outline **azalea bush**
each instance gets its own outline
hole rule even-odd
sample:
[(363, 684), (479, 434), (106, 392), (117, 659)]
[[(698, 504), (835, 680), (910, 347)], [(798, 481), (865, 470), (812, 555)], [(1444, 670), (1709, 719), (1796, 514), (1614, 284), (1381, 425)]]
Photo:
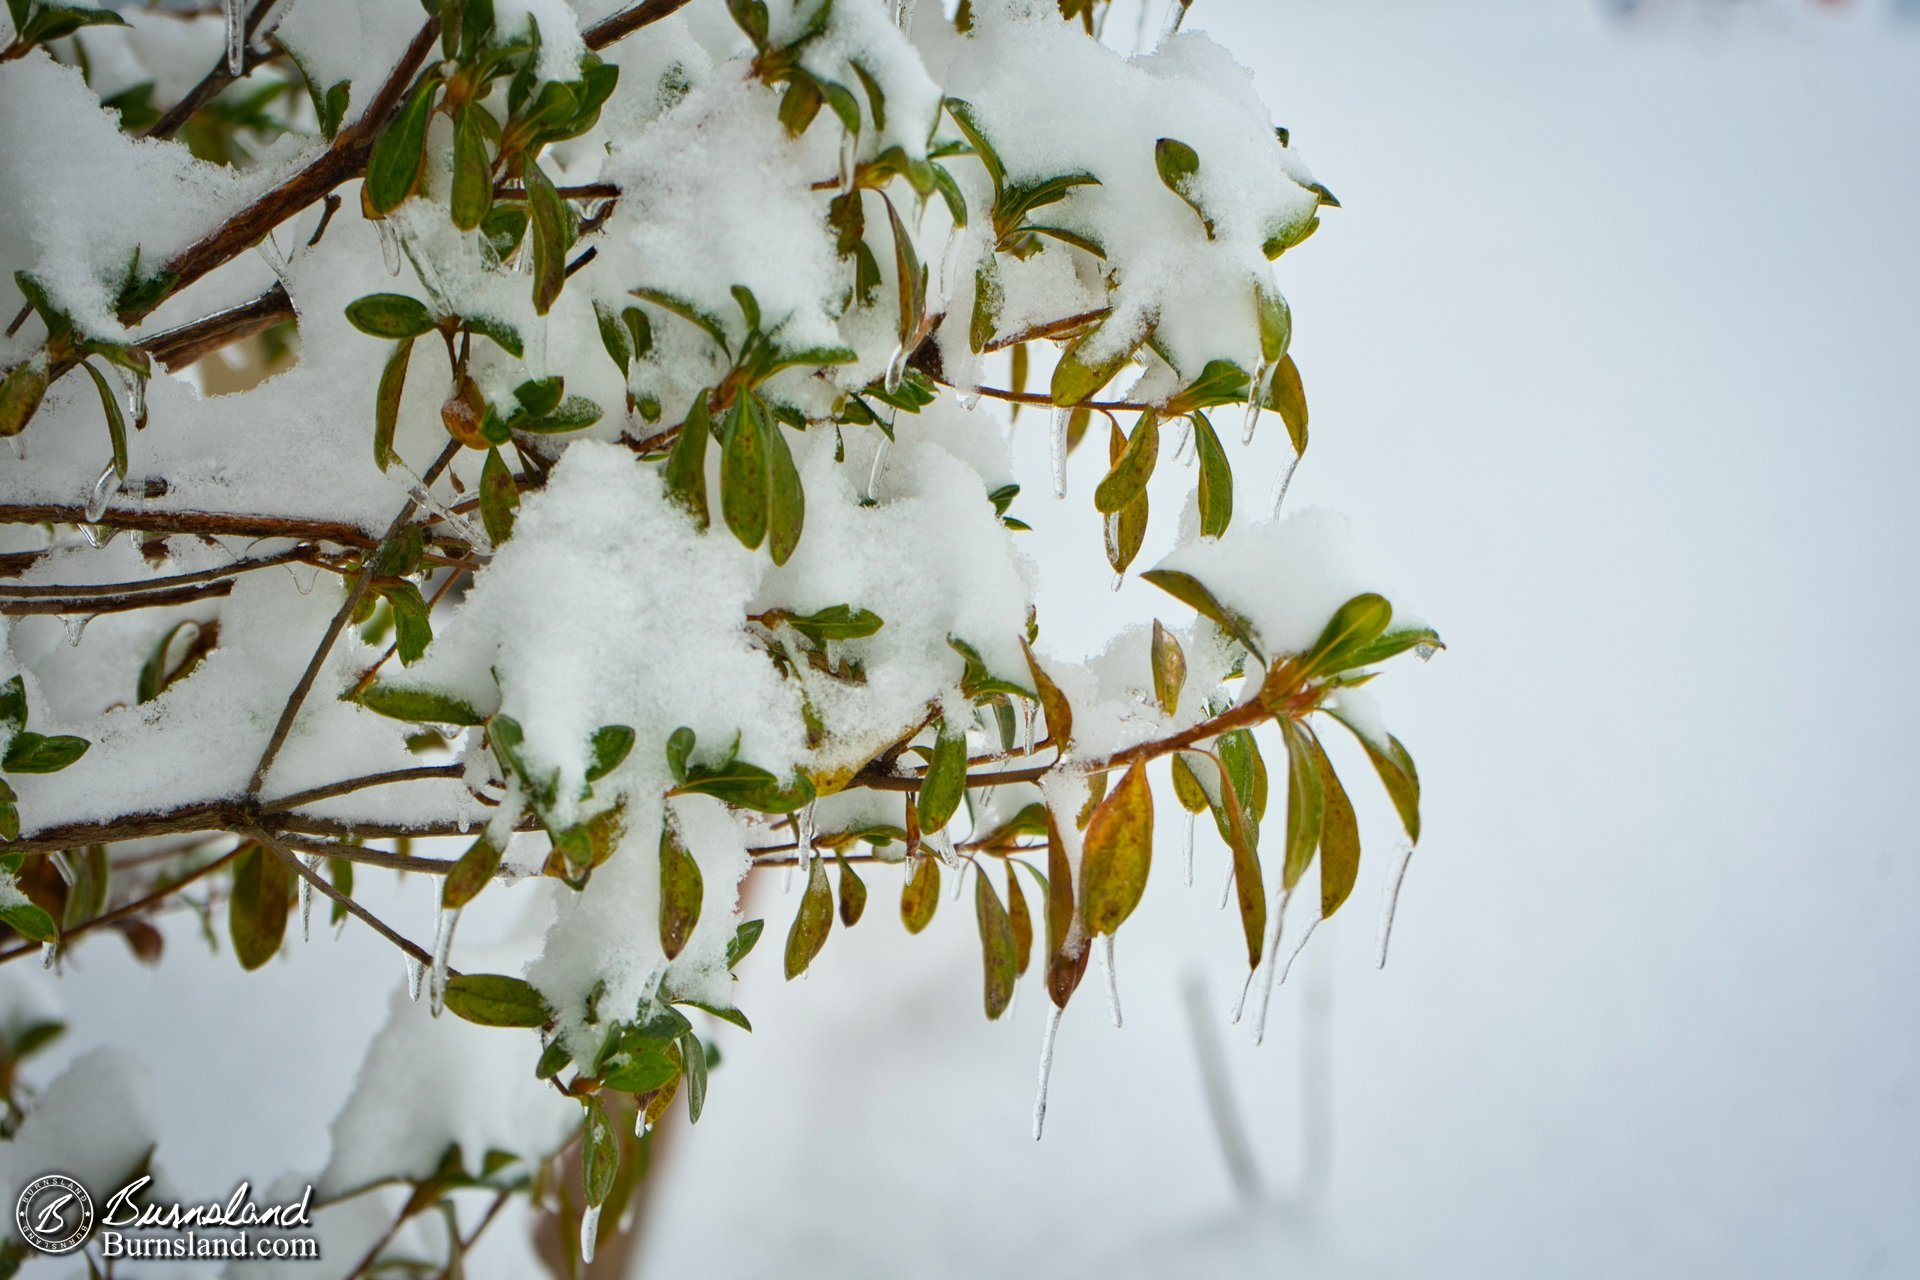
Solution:
[[(918, 933), (956, 878), (970, 882), (984, 1015), (999, 1018), (1025, 979), (1060, 1011), (1140, 903), (1161, 831), (1199, 816), (1223, 846), (1254, 1023), (1262, 1021), (1295, 888), (1313, 921), (1335, 914), (1357, 882), (1361, 824), (1323, 739), (1350, 733), (1412, 840), (1419, 836), (1419, 778), (1363, 687), (1383, 664), (1439, 640), (1357, 576), (1337, 524), (1236, 499), (1236, 447), (1266, 419), (1304, 453), (1308, 407), (1277, 270), (1334, 206), (1225, 48), (1174, 20), (1148, 53), (1117, 53), (1099, 0), (967, 0), (955, 11), (875, 0), (265, 1), (187, 17), (10, 0), (0, 52), (0, 257), (16, 295), (0, 347), (0, 615), (0, 917), (16, 937), (0, 957), (50, 964), (114, 931), (148, 961), (187, 936), (153, 922), (184, 907), (248, 970), (331, 924), (374, 929), (407, 959), (409, 982), (338, 1120), (320, 1203), (405, 1184), (404, 1220), (475, 1189), (551, 1214), (578, 1262), (615, 1235), (657, 1122), (677, 1103), (701, 1114), (716, 1022), (750, 1028), (732, 973), (766, 929), (790, 979), (810, 969), (879, 892)], [(1051, 650), (1023, 510), (1060, 496), (1098, 509), (1110, 572), (1151, 582), (1162, 605), (1086, 661)], [(464, 1036), (511, 1051), (487, 1119), (438, 1119), (394, 1075), (472, 1068)], [(462, 949), (461, 914), (495, 895), (521, 895), (534, 926), (524, 946)], [(383, 918), (371, 879), (402, 873), (436, 878), (434, 920)], [(742, 882), (772, 866), (795, 879), (791, 918), (742, 919)], [(42, 1104), (9, 1069), (10, 1133), (52, 1144)], [(1016, 475), (1008, 440), (1016, 429), (1048, 433), (1051, 475)], [(1090, 493), (1065, 495), (1068, 452), (1098, 450), (1105, 473)], [(211, 370), (236, 354), (272, 372), (215, 397)], [(131, 1138), (92, 1171), (109, 1181), (150, 1158)], [(7, 1029), (9, 1065), (47, 1041), (44, 1022)], [(373, 1240), (363, 1271), (391, 1262), (392, 1232)], [(451, 1225), (440, 1265), (474, 1243)], [(1172, 550), (1141, 563), (1150, 525)]]

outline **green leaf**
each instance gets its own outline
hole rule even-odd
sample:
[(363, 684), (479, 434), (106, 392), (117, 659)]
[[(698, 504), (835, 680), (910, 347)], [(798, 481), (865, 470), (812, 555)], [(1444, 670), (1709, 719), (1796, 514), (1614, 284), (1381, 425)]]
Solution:
[(877, 633), (884, 624), (880, 616), (866, 609), (855, 609), (845, 604), (830, 606), (808, 615), (782, 614), (781, 620), (819, 646), (831, 641), (863, 638)]
[(54, 921), (46, 911), (33, 903), (24, 900), (0, 907), (0, 919), (23, 936), (37, 942), (50, 942), (56, 939), (56, 930)]
[(1095, 359), (1089, 359), (1088, 351), (1099, 343), (1102, 326), (1095, 325), (1079, 337), (1062, 353), (1052, 376), (1050, 398), (1053, 404), (1064, 407), (1081, 404), (1108, 383), (1131, 358), (1133, 348), (1122, 343)]
[(517, 359), (524, 355), (524, 344), (518, 330), (506, 322), (487, 316), (472, 315), (463, 318), (462, 323), (466, 329), (489, 339), (503, 350)]
[(565, 255), (571, 236), (570, 214), (552, 183), (537, 165), (528, 165), (524, 178), (531, 220), (534, 283), (533, 298), (536, 314), (546, 315), (563, 289), (566, 268)]
[(1290, 891), (1309, 867), (1320, 841), (1325, 809), (1325, 798), (1309, 735), (1293, 722), (1283, 718), (1279, 722), (1288, 753), (1288, 801), (1286, 831), (1286, 849), (1282, 880), (1283, 888)]
[(1011, 919), (990, 882), (984, 866), (978, 866), (975, 875), (976, 920), (982, 945), (984, 1009), (988, 1020), (995, 1020), (1003, 1014), (1010, 1003), (1019, 969), (1018, 948)]
[(603, 1205), (613, 1190), (620, 1163), (618, 1140), (598, 1098), (584, 1103), (582, 1158), (583, 1192), (587, 1206)]
[(663, 469), (662, 478), (668, 496), (688, 511), (700, 529), (708, 528), (707, 476), (705, 458), (711, 427), (707, 406), (707, 391), (703, 389), (696, 394)]
[(441, 905), (444, 910), (459, 910), (473, 900), (491, 881), (497, 872), (504, 852), (483, 832), (466, 850), (451, 869), (442, 884)]
[(891, 199), (882, 194), (888, 212), (894, 248), (899, 310), (897, 331), (902, 344), (910, 343), (918, 330), (924, 309), (926, 276), (911, 238)]
[(1145, 887), (1151, 861), (1153, 817), (1152, 802), (1143, 762), (1135, 759), (1116, 788), (1097, 805), (1086, 828), (1081, 867), (1081, 914), (1090, 935), (1114, 933), (1137, 906)]
[(1320, 836), (1320, 885), (1322, 918), (1331, 917), (1348, 898), (1356, 882), (1361, 853), (1359, 833), (1353, 806), (1321, 743), (1310, 732), (1306, 737), (1311, 746), (1324, 800), (1322, 828)]
[(461, 974), (448, 978), (444, 997), (446, 1008), (465, 1020), (482, 1025), (506, 1027), (538, 1027), (552, 1020), (553, 1013), (540, 993), (525, 980), (505, 975), (483, 974)]
[(729, 415), (721, 461), (721, 498), (724, 521), (740, 542), (750, 549), (757, 549), (766, 537), (771, 479), (767, 425), (753, 404), (753, 396), (743, 394), (737, 399)]
[(674, 824), (669, 820), (664, 826), (659, 847), (660, 907), (659, 934), (664, 955), (670, 960), (677, 957), (691, 938), (700, 916), (703, 898), (703, 881), (701, 873)]
[(1153, 624), (1150, 646), (1150, 657), (1156, 702), (1165, 714), (1171, 716), (1177, 713), (1179, 698), (1184, 686), (1187, 670), (1184, 653), (1176, 639), (1156, 619)]
[(229, 906), (229, 931), (236, 957), (244, 970), (258, 970), (277, 954), (284, 938), (293, 887), (292, 872), (283, 859), (260, 844), (252, 842), (235, 862)]
[(491, 448), (483, 465), (479, 486), (479, 507), (486, 534), (496, 548), (509, 539), (512, 533), (519, 505), (518, 485), (497, 448)]
[(503, 261), (513, 254), (525, 233), (529, 220), (526, 208), (517, 203), (496, 203), (482, 222), (481, 233), (496, 261)]
[(461, 108), (456, 122), (453, 159), (454, 169), (450, 200), (450, 213), (455, 226), (464, 231), (470, 231), (480, 227), (491, 210), (493, 183), (484, 130), (479, 117), (483, 109), (472, 102)]
[(1214, 237), (1214, 224), (1198, 203), (1195, 193), (1199, 162), (1196, 152), (1187, 144), (1171, 138), (1160, 138), (1155, 145), (1155, 157), (1156, 167), (1163, 184), (1191, 208), (1200, 219), (1209, 240)]
[(440, 81), (437, 73), (429, 71), (418, 81), (399, 113), (375, 140), (368, 161), (365, 182), (366, 195), (374, 213), (385, 214), (396, 208), (410, 196), (418, 183), (424, 168), (426, 135)]
[(431, 723), (476, 726), (486, 723), (486, 718), (465, 701), (452, 695), (425, 689), (403, 688), (376, 682), (359, 695), (358, 701), (368, 709), (384, 716), (416, 723)]
[[(596, 300), (593, 304), (598, 328), (604, 348), (609, 356), (624, 374), (629, 372), (635, 356), (633, 337), (628, 328), (610, 307)], [(633, 315), (640, 315), (636, 308), (627, 308)]]
[(67, 36), (83, 27), (95, 25), (129, 25), (120, 15), (108, 9), (90, 6), (68, 5), (42, 0), (30, 9), (32, 15), (23, 26), (16, 15), (16, 30), (21, 40), (28, 44), (41, 44)]
[(1207, 753), (1198, 753), (1215, 764), (1220, 784), (1219, 798), (1208, 797), (1217, 825), (1228, 844), (1234, 867), (1234, 881), (1250, 970), (1258, 966), (1263, 955), (1267, 909), (1262, 870), (1257, 851), (1257, 836), (1249, 819), (1249, 797), (1242, 797), (1223, 758)]
[(1376, 742), (1359, 728), (1354, 721), (1335, 709), (1324, 708), (1351, 732), (1366, 752), (1391, 800), (1411, 841), (1417, 845), (1420, 834), (1420, 785), (1413, 759), (1397, 738), (1386, 733), (1384, 742)]
[(582, 429), (598, 421), (602, 416), (602, 411), (594, 401), (579, 395), (568, 395), (551, 411), (544, 415), (526, 420), (515, 420), (510, 425), (515, 429), (537, 434), (560, 434)]
[(742, 922), (736, 929), (734, 937), (729, 941), (726, 951), (727, 968), (731, 970), (737, 967), (753, 949), (764, 930), (764, 921), (757, 919)]
[(811, 863), (808, 882), (787, 940), (785, 955), (785, 976), (790, 981), (805, 972), (824, 945), (833, 921), (833, 902), (822, 859), (816, 857)]
[(843, 926), (850, 928), (857, 924), (863, 914), (868, 895), (867, 888), (843, 853), (836, 852), (839, 875), (839, 914)]
[(637, 736), (631, 727), (623, 725), (606, 725), (597, 730), (590, 739), (590, 760), (584, 776), (588, 782), (597, 781), (618, 766), (630, 752)]
[(1308, 439), (1308, 409), (1299, 372), (1290, 354), (1282, 357), (1276, 366), (1266, 396), (1265, 407), (1279, 414), (1286, 426), (1296, 454), (1304, 454)]
[(396, 457), (393, 447), (401, 401), (414, 339), (406, 338), (397, 343), (381, 375), (377, 389), (374, 449), (376, 465), (384, 472)]
[(22, 730), (13, 735), (0, 759), (0, 768), (10, 773), (45, 774), (57, 772), (71, 765), (86, 753), (90, 745), (88, 740), (72, 735), (47, 736)]
[(28, 359), (10, 371), (0, 385), (0, 437), (11, 437), (19, 434), (35, 414), (50, 383), (44, 363), (38, 359)]
[(944, 829), (957, 809), (965, 791), (968, 759), (964, 732), (951, 727), (943, 717), (939, 723), (931, 760), (920, 787), (917, 805), (919, 822), (923, 831), (930, 834)]
[(703, 1111), (707, 1088), (708, 1059), (706, 1050), (690, 1030), (678, 1040), (683, 1069), (690, 1124), (697, 1124)]
[(128, 468), (128, 453), (126, 424), (117, 396), (104, 375), (89, 361), (82, 361), (81, 366), (88, 374), (95, 385), (109, 430), (113, 465), (116, 475), (125, 480)]
[(1305, 678), (1347, 670), (1357, 665), (1349, 656), (1356, 652), (1363, 652), (1384, 633), (1391, 621), (1392, 607), (1385, 598), (1375, 593), (1363, 593), (1350, 598), (1337, 609), (1314, 644), (1300, 660), (1300, 675)]
[(685, 726), (677, 727), (669, 736), (665, 746), (665, 753), (670, 770), (677, 784), (685, 782), (689, 772), (688, 763), (696, 741), (696, 736), (693, 730)]
[(916, 857), (903, 889), (900, 907), (902, 920), (909, 933), (916, 934), (924, 930), (931, 921), (938, 905), (941, 874), (938, 860), (922, 853)]
[(1422, 648), (1433, 650), (1444, 649), (1445, 645), (1435, 631), (1425, 625), (1408, 625), (1396, 627), (1390, 626), (1369, 643), (1349, 647), (1340, 655), (1341, 669), (1348, 670), (1374, 665), (1387, 660), (1409, 649)]
[(1199, 469), (1197, 499), (1203, 537), (1215, 538), (1222, 536), (1230, 524), (1233, 512), (1233, 484), (1231, 468), (1221, 444), (1206, 415), (1196, 410), (1189, 416), (1194, 425)]
[(412, 581), (380, 586), (379, 592), (391, 608), (395, 625), (396, 650), (404, 665), (411, 665), (422, 657), (432, 637), (428, 608), (417, 586)]
[(1267, 281), (1256, 283), (1255, 297), (1263, 362), (1275, 364), (1285, 355), (1290, 344), (1292, 324), (1290, 308), (1284, 296)]
[(790, 135), (796, 137), (804, 133), (818, 113), (824, 99), (819, 84), (810, 76), (796, 70), (791, 79), (778, 107), (777, 117)]
[(790, 559), (802, 535), (805, 516), (805, 496), (802, 483), (781, 426), (776, 422), (769, 421), (766, 426), (766, 441), (769, 447), (770, 467), (767, 516), (770, 554), (775, 565), (783, 565)]
[(1031, 913), (1013, 865), (1010, 860), (1007, 865), (1007, 909), (1015, 946), (1016, 963), (1015, 967), (1016, 977), (1027, 973), (1031, 960), (1034, 935)]
[(735, 806), (767, 813), (787, 813), (799, 809), (815, 797), (815, 789), (804, 773), (795, 773), (791, 786), (783, 786), (775, 775), (764, 769), (739, 760), (715, 768), (697, 767), (690, 768), (687, 778), (672, 794), (703, 794), (713, 796)]
[(731, 347), (726, 335), (724, 325), (716, 318), (702, 311), (691, 303), (674, 295), (659, 290), (647, 288), (636, 288), (631, 291), (634, 295), (692, 323), (707, 333), (724, 352), (731, 354)]
[(987, 140), (978, 122), (975, 110), (971, 104), (961, 99), (949, 97), (944, 101), (948, 111), (986, 169), (997, 199), (1005, 186), (1006, 170), (996, 151)]
[(1182, 601), (1218, 625), (1264, 664), (1265, 658), (1249, 622), (1220, 603), (1207, 588), (1191, 575), (1182, 571), (1161, 568), (1144, 572), (1141, 577)]
[(1196, 815), (1209, 809), (1212, 802), (1210, 796), (1187, 761), (1186, 754), (1176, 752), (1173, 757), (1170, 768), (1174, 792), (1179, 803), (1188, 813)]
[(1156, 465), (1159, 446), (1158, 415), (1149, 410), (1141, 414), (1119, 458), (1096, 488), (1094, 497), (1096, 509), (1107, 514), (1120, 512), (1143, 494)]

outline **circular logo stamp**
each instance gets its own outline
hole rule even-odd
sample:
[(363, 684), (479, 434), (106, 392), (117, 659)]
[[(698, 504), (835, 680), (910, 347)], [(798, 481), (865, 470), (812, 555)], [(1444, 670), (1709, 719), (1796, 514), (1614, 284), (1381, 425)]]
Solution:
[(35, 1249), (46, 1254), (57, 1255), (73, 1251), (86, 1241), (94, 1225), (94, 1208), (86, 1189), (74, 1178), (61, 1174), (49, 1174), (35, 1180), (22, 1191), (16, 1206), (16, 1226), (22, 1238)]

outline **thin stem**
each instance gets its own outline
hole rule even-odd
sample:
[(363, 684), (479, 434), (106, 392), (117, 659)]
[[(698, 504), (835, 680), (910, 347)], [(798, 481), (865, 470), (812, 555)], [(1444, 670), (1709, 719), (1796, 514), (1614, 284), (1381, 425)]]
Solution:
[(460, 778), (464, 772), (464, 764), (452, 763), (440, 765), (418, 766), (349, 778), (263, 802), (259, 809), (262, 814), (276, 814), (371, 787), (402, 782), (440, 778)]
[[(179, 880), (141, 898), (62, 931), (59, 939), (63, 945), (75, 938), (98, 928), (141, 913), (232, 861), (241, 852), (242, 845), (218, 857)], [(41, 943), (29, 942), (0, 952), (0, 964), (40, 950)]]
[(403, 872), (418, 872), (431, 875), (447, 875), (456, 864), (453, 860), (428, 858), (382, 850), (375, 850), (341, 841), (314, 838), (288, 833), (280, 833), (277, 839), (295, 851)]
[(292, 851), (272, 834), (257, 825), (241, 828), (241, 833), (258, 842), (278, 856), (296, 873), (404, 952), (425, 965), (432, 965), (432, 955), (387, 925), (367, 909), (312, 870)]
[(0, 585), (0, 598), (55, 597), (69, 599), (114, 596), (159, 590), (230, 577), (256, 569), (307, 560), (316, 554), (312, 547), (302, 546), (265, 556), (242, 560), (220, 567), (140, 581), (87, 585)]

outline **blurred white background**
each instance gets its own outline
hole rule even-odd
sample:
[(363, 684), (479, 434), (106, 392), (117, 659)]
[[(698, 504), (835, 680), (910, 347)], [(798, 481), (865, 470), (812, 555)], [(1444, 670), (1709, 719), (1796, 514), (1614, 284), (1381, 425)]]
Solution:
[[(1348, 513), (1387, 593), (1435, 621), (1451, 649), (1375, 686), (1425, 780), (1426, 834), (1411, 866), (1387, 969), (1373, 970), (1374, 904), (1396, 833), (1363, 764), (1350, 764), (1370, 853), (1352, 906), (1314, 939), (1280, 992), (1264, 1047), (1224, 1023), (1242, 968), (1237, 921), (1216, 911), (1224, 852), (1203, 831), (1196, 889), (1180, 888), (1178, 821), (1162, 820), (1159, 873), (1118, 948), (1125, 1030), (1108, 1025), (1094, 972), (1063, 1023), (1045, 1141), (1028, 1136), (1044, 995), (1030, 974), (1009, 1020), (983, 1023), (971, 904), (948, 904), (919, 940), (894, 923), (890, 873), (875, 871), (870, 918), (833, 938), (806, 981), (782, 985), (776, 944), (746, 965), (756, 1035), (729, 1034), (700, 1129), (667, 1134), (637, 1273), (730, 1276), (1772, 1276), (1920, 1274), (1920, 875), (1909, 812), (1919, 793), (1914, 579), (1920, 540), (1920, 29), (1884, 4), (1646, 3), (1631, 23), (1586, 0), (1197, 0), (1190, 21), (1234, 50), (1342, 208), (1281, 269), (1314, 418), (1314, 443), (1287, 500)], [(181, 936), (157, 973), (107, 945), (78, 952), (60, 995), (77, 1022), (61, 1053), (143, 1041), (165, 1117), (162, 1158), (180, 1187), (220, 1187), (323, 1163), (329, 1120), (402, 973), (390, 953), (357, 929), (246, 979)], [(1110, 594), (1088, 491), (1099, 461), (1077, 454), (1069, 503), (1045, 497), (1044, 419), (1015, 428), (1051, 650), (1070, 655), (1131, 619), (1181, 610), (1139, 582)], [(1204, 1102), (1183, 985), (1198, 981), (1261, 1178), (1256, 1196), (1237, 1195)], [(1244, 519), (1265, 507), (1285, 434), (1271, 421), (1237, 470)], [(795, 904), (768, 875), (750, 905), (780, 938)], [(430, 929), (427, 885), (401, 888), (416, 934)], [(1168, 507), (1191, 479), (1165, 468)], [(234, 1070), (277, 1086), (231, 1090)]]

